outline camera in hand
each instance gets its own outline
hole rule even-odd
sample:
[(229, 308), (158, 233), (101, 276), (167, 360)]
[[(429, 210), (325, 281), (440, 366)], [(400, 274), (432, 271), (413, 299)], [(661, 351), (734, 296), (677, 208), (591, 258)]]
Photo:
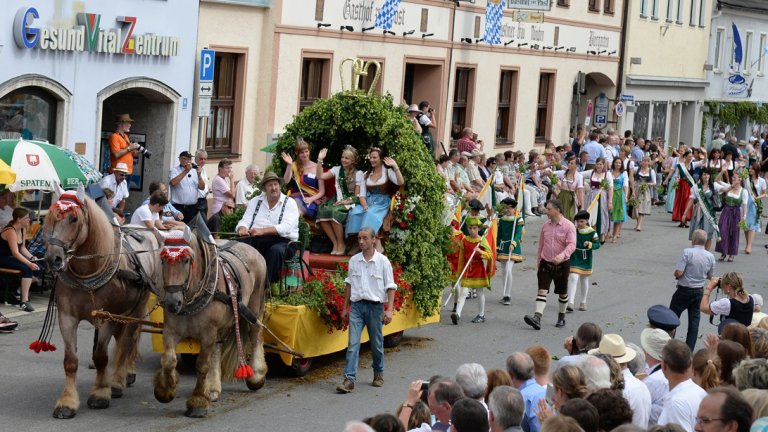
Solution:
[(147, 158), (151, 158), (152, 154), (152, 152), (150, 150), (143, 146), (139, 144), (137, 144), (138, 146), (136, 150), (137, 152), (141, 153), (143, 157)]
[(192, 162), (191, 165), (193, 169), (198, 169), (199, 167), (196, 163)]

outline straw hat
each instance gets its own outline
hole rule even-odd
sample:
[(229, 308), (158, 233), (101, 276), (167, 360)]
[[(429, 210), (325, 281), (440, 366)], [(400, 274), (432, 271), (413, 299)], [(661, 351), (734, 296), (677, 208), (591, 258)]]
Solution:
[(617, 334), (607, 334), (602, 337), (598, 348), (590, 350), (588, 354), (593, 355), (599, 353), (605, 354), (610, 356), (619, 364), (627, 363), (633, 359), (634, 359), (637, 353), (633, 349), (626, 347), (623, 338)]
[(116, 164), (116, 165), (113, 169), (113, 171), (116, 171), (121, 172), (126, 174), (129, 172), (127, 164), (124, 162), (120, 162)]
[(120, 114), (116, 116), (116, 120), (114, 120), (118, 123), (125, 122), (134, 122), (134, 121), (130, 116), (129, 114)]
[(420, 112), (420, 111), (417, 105), (415, 104), (411, 104), (408, 109), (408, 112)]

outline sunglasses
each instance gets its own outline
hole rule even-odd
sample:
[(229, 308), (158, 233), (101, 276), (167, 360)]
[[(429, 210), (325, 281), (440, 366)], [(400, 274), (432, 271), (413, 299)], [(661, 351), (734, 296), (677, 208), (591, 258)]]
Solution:
[(234, 206), (227, 206), (229, 205), (225, 206), (226, 208), (231, 210), (235, 210), (236, 207)]

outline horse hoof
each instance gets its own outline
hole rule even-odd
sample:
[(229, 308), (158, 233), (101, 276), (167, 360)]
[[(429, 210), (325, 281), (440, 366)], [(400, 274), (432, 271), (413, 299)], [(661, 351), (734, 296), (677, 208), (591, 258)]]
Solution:
[(114, 387), (112, 387), (111, 390), (111, 397), (115, 399), (121, 398), (123, 395), (123, 389)]
[(135, 383), (136, 379), (136, 374), (134, 373), (129, 373), (126, 378), (126, 382), (127, 386), (131, 386)]
[(203, 418), (207, 417), (207, 409), (205, 408), (200, 407), (197, 407), (193, 408), (188, 408), (185, 413), (186, 418), (187, 417), (194, 418)]
[(252, 391), (256, 391), (262, 388), (265, 384), (266, 380), (266, 376), (260, 380), (254, 383), (249, 382), (251, 381), (246, 381), (246, 382), (248, 389)]
[(56, 407), (53, 413), (53, 417), (59, 419), (70, 419), (75, 417), (77, 411), (71, 408), (67, 407)]
[(219, 399), (220, 393), (216, 391), (211, 391), (209, 395), (211, 402), (217, 402)]
[(175, 397), (175, 393), (168, 393), (162, 394), (155, 390), (154, 393), (156, 400), (162, 403), (168, 403), (172, 401)]
[(87, 404), (89, 408), (94, 409), (104, 409), (108, 408), (110, 404), (110, 400), (109, 399), (105, 399), (99, 398), (92, 396), (90, 396), (87, 401)]

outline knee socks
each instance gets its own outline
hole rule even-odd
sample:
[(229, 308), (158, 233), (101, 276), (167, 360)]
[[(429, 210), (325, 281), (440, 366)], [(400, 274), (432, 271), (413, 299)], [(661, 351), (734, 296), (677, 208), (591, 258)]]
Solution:
[(537, 296), (536, 299), (535, 309), (535, 313), (539, 315), (539, 316), (543, 315), (544, 310), (546, 306), (547, 300), (547, 292), (545, 291), (540, 291)]
[(457, 305), (456, 312), (460, 317), (466, 300), (466, 295), (468, 291), (468, 289), (463, 287), (459, 287), (457, 290), (457, 296), (456, 294), (457, 301)]
[(559, 305), (559, 313), (566, 313), (566, 311), (568, 303), (568, 296), (567, 294), (563, 294), (558, 297)]
[(485, 289), (478, 289), (477, 292), (478, 296), (479, 314), (480, 316), (484, 316), (485, 312)]

